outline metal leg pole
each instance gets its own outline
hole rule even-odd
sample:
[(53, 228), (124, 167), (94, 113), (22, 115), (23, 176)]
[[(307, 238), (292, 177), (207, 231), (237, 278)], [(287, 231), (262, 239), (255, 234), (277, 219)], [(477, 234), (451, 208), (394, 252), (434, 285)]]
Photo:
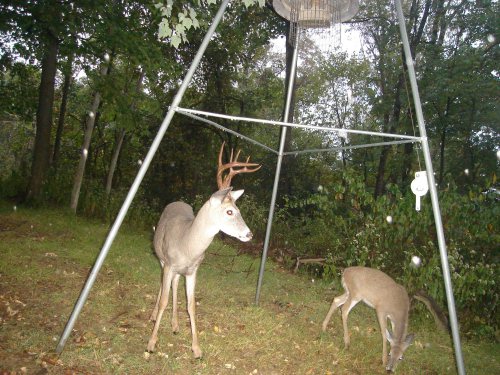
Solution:
[(465, 370), (461, 348), (460, 338), (454, 298), (452, 287), (446, 246), (437, 192), (429, 147), (417, 83), (413, 60), (408, 39), (402, 8), (400, 0), (395, 0), (396, 9), (401, 36), (403, 43), (406, 60), (415, 108), (421, 139), (422, 148), (425, 162), (432, 205), (440, 253), (443, 276), (448, 305), (449, 316), (455, 352), (456, 362), (458, 373), (461, 375), (465, 374)]
[[(281, 132), (280, 143), (274, 181), (270, 207), (267, 224), (266, 233), (260, 267), (255, 300), (257, 306), (259, 303), (260, 295), (268, 250), (274, 213), (277, 193), (281, 169), (282, 161), (284, 153), (284, 147), (287, 129), (284, 125)], [(283, 121), (288, 122), (288, 116), (291, 104), (298, 55), (298, 34), (297, 36), (292, 61), (292, 65), (291, 69), (286, 101), (284, 118)]]
[(144, 160), (120, 210), (93, 267), (62, 334), (56, 349), (57, 354), (61, 353), (85, 302), (103, 263), (129, 208), (136, 193), (153, 158), (177, 108), (186, 90), (216, 28), (220, 21), (230, 0), (224, 0), (219, 9), (203, 41), (174, 99)]

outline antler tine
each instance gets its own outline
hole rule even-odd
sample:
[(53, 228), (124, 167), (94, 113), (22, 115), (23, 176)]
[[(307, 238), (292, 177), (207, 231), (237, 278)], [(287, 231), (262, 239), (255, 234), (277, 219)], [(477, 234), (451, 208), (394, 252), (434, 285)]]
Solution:
[[(238, 150), (238, 151), (234, 157), (234, 151), (232, 148), (231, 153), (230, 162), (222, 165), (222, 155), (225, 142), (222, 143), (221, 149), (219, 153), (219, 163), (217, 175), (217, 181), (219, 190), (230, 187), (231, 182), (232, 178), (237, 174), (244, 173), (251, 173), (256, 171), (260, 169), (261, 165), (254, 163), (249, 163), (250, 156), (247, 157), (246, 162), (238, 162), (238, 158), (242, 150)], [(223, 178), (222, 176), (223, 172), (229, 168), (229, 173)], [(243, 167), (237, 170), (232, 169), (236, 167)], [(250, 167), (256, 167), (254, 168), (248, 168)]]
[(234, 163), (238, 162), (238, 159), (241, 152), (241, 150), (238, 150), (234, 159), (232, 159), (233, 154), (233, 150), (231, 150), (231, 158), (230, 162), (234, 162)]
[(224, 140), (219, 151), (218, 164), (217, 179), (217, 183), (219, 190), (223, 189), (224, 188), (223, 186), (222, 173), (224, 170), (222, 162), (222, 158), (223, 150), (225, 145), (225, 141)]

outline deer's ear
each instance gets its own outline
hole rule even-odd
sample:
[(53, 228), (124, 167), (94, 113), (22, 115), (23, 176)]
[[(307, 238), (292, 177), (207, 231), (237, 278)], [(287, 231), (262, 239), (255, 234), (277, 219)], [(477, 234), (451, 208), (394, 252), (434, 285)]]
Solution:
[(410, 346), (414, 340), (415, 336), (414, 334), (410, 334), (406, 336), (405, 341), (405, 343), (404, 341), (406, 347)]
[(393, 345), (393, 343), (394, 339), (393, 339), (392, 335), (388, 329), (386, 329), (386, 337), (390, 344)]
[(210, 203), (215, 206), (219, 206), (228, 195), (231, 191), (232, 188), (230, 186), (229, 188), (223, 189), (216, 192), (210, 197)]
[(244, 192), (244, 190), (239, 190), (235, 191), (231, 191), (230, 193), (231, 197), (235, 202), (238, 198), (242, 197), (241, 196)]

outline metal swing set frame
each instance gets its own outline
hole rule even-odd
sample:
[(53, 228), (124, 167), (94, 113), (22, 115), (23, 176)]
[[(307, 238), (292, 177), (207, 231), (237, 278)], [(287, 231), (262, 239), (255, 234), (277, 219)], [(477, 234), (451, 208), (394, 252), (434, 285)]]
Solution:
[[(228, 5), (231, 0), (223, 0), (193, 60), (145, 157), (95, 262), (58, 342), (56, 352), (60, 354), (63, 350), (70, 334), (114, 240), (142, 181), (161, 142), (170, 124), (174, 114), (178, 113), (203, 122), (232, 134), (275, 154), (277, 158), (276, 169), (272, 193), (255, 299), (255, 304), (259, 303), (272, 226), (279, 179), (284, 156), (318, 152), (332, 152), (341, 150), (411, 143), (419, 143), (423, 153), (436, 230), (452, 335), (457, 371), (461, 375), (465, 374), (458, 324), (445, 239), (432, 163), (415, 71), (405, 24), (401, 0), (394, 0), (404, 52), (420, 136), (413, 136), (349, 129), (344, 129), (289, 123), (288, 119), (298, 55), (298, 43), (295, 43), (290, 78), (288, 87), (283, 121), (276, 121), (234, 116), (189, 109), (180, 107), (181, 100)], [(287, 152), (283, 151), (288, 127), (294, 128), (320, 130), (326, 132), (360, 134), (394, 139), (390, 141), (325, 149), (315, 149)], [(282, 127), (279, 149), (275, 150), (257, 141), (208, 119), (209, 117)]]

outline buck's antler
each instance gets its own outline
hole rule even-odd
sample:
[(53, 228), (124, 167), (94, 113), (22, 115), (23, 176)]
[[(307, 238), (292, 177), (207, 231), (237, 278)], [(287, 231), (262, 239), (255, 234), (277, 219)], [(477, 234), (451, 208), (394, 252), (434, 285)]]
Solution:
[[(225, 143), (223, 141), (219, 154), (219, 161), (217, 175), (217, 182), (219, 190), (230, 187), (232, 177), (240, 173), (251, 173), (256, 171), (260, 169), (261, 165), (254, 163), (249, 163), (250, 156), (247, 157), (246, 162), (238, 162), (238, 158), (241, 152), (241, 150), (238, 151), (233, 160), (233, 149), (231, 150), (231, 154), (229, 163), (222, 164), (222, 156)], [(223, 178), (223, 172), (229, 168), (229, 173)], [(239, 169), (232, 169), (237, 167), (242, 167)], [(247, 168), (249, 167), (256, 167), (254, 168)]]

